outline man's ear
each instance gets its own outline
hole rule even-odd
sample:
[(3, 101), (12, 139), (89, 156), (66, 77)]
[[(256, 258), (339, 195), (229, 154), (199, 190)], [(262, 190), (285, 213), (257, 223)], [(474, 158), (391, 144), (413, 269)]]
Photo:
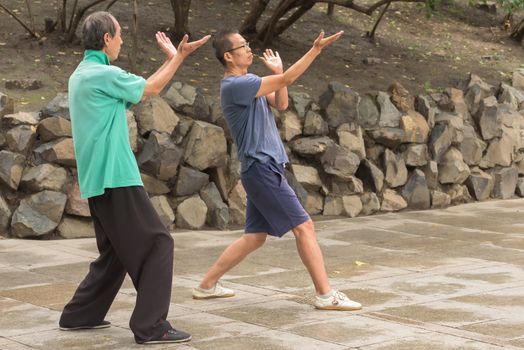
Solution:
[(104, 43), (106, 43), (112, 38), (110, 34), (109, 33), (105, 33), (103, 39), (104, 39)]
[(228, 62), (232, 61), (232, 56), (230, 52), (228, 52), (224, 53), (224, 57), (223, 55), (225, 61)]

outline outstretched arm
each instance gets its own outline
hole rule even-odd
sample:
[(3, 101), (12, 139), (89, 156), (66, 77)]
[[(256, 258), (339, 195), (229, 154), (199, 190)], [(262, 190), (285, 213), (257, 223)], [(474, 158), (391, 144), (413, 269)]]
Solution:
[(268, 76), (262, 78), (262, 83), (257, 93), (257, 97), (264, 96), (288, 86), (292, 84), (296, 79), (302, 75), (321, 52), (323, 48), (337, 40), (338, 40), (343, 33), (343, 31), (341, 31), (324, 39), (324, 32), (321, 32), (315, 41), (311, 49), (303, 56), (282, 74), (276, 74)]
[(166, 60), (162, 66), (152, 75), (146, 80), (146, 84), (143, 95), (143, 98), (150, 96), (158, 95), (172, 78), (182, 63), (185, 58), (209, 40), (210, 36), (208, 35), (199, 40), (188, 43), (188, 35), (184, 36), (177, 49), (172, 43), (170, 39), (162, 32), (157, 32), (156, 35), (157, 42), (161, 49), (166, 55)]

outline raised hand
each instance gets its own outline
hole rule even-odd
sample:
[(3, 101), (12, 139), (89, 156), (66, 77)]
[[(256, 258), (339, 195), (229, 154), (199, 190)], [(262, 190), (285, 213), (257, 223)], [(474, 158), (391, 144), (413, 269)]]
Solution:
[(326, 38), (324, 38), (324, 31), (321, 31), (319, 35), (315, 41), (314, 42), (313, 47), (319, 50), (322, 50), (325, 46), (329, 45), (340, 38), (344, 31), (340, 31), (335, 34), (330, 36)]
[(182, 55), (183, 58), (185, 58), (191, 54), (193, 52), (203, 45), (209, 40), (211, 36), (209, 35), (205, 36), (202, 38), (198, 40), (191, 42), (188, 43), (188, 35), (186, 34), (181, 41), (178, 46), (178, 54)]
[(261, 58), (263, 62), (270, 71), (274, 74), (279, 74), (283, 72), (283, 64), (278, 52), (276, 51), (274, 52), (270, 49), (266, 49)]
[(166, 55), (169, 60), (177, 54), (177, 50), (165, 33), (161, 32), (157, 32), (155, 36), (158, 44), (160, 48)]

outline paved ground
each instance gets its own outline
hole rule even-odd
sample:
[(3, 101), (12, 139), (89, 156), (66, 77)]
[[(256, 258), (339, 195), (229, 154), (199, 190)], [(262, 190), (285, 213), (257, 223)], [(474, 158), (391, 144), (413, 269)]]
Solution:
[[(240, 231), (199, 231), (174, 233), (176, 261), (172, 303), (169, 318), (175, 326), (191, 332), (194, 340), (186, 345), (149, 346), (155, 348), (228, 350), (287, 349), (363, 349), (524, 349), (524, 341), (524, 200), (520, 199), (471, 204), (442, 210), (400, 213), (368, 217), (317, 222), (319, 238), (327, 259), (327, 268), (333, 284), (363, 304), (365, 309), (357, 312), (318, 311), (310, 305), (313, 292), (309, 278), (300, 262), (292, 236), (269, 240), (268, 244), (225, 277), (224, 284), (235, 289), (238, 295), (234, 298), (210, 301), (191, 300), (191, 289), (225, 246), (239, 236)], [(130, 349), (143, 347), (134, 344), (128, 321), (136, 294), (127, 279), (107, 317), (115, 326), (99, 331), (60, 332), (57, 328), (60, 311), (86, 272), (89, 261), (97, 256), (94, 239), (54, 241), (0, 240), (0, 349)]]

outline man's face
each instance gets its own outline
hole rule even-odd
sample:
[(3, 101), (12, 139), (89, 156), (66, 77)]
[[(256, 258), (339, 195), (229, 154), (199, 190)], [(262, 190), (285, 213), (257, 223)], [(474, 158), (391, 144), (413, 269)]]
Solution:
[(228, 61), (232, 63), (233, 65), (241, 67), (247, 67), (251, 65), (253, 61), (253, 55), (248, 43), (240, 34), (236, 33), (231, 35), (229, 39), (231, 43), (231, 49), (226, 52), (224, 58)]
[(115, 34), (112, 38), (109, 33), (106, 33), (104, 37), (105, 45), (103, 50), (107, 55), (110, 61), (114, 61), (118, 58), (121, 47), (123, 43), (121, 36), (121, 28), (118, 22), (113, 18), (115, 24), (116, 30)]

